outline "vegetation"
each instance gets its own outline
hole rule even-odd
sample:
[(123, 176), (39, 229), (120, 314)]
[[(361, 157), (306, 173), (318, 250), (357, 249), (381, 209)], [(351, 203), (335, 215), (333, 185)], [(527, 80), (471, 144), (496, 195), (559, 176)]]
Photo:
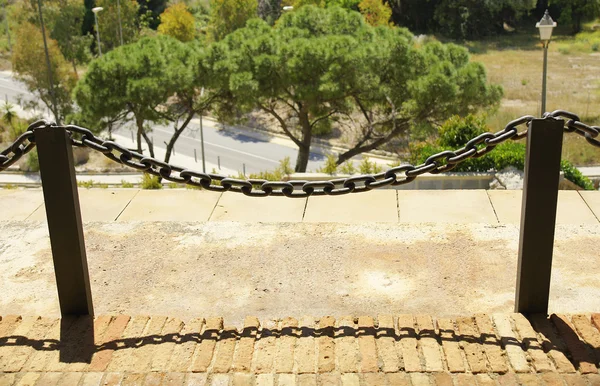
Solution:
[(142, 189), (153, 190), (162, 189), (163, 186), (161, 182), (159, 177), (151, 175), (147, 173), (144, 173), (142, 177), (141, 186)]
[(177, 39), (180, 41), (185, 42), (193, 40), (195, 36), (195, 25), (194, 16), (189, 11), (187, 7), (184, 3), (176, 3), (165, 10), (160, 17), (161, 23), (158, 27), (158, 32), (165, 35), (168, 35)]
[[(62, 122), (72, 110), (72, 103), (70, 94), (76, 83), (76, 75), (70, 68), (61, 52), (56, 40), (47, 38), (52, 80), (53, 84), (49, 83), (48, 68), (44, 59), (44, 47), (42, 33), (35, 25), (25, 22), (17, 29), (16, 42), (13, 50), (12, 61), (16, 78), (25, 84), (30, 92), (35, 94), (53, 113), (57, 122)], [(56, 105), (52, 102), (56, 100)]]
[(340, 164), (354, 156), (380, 147), (394, 138), (407, 133), (416, 125), (430, 125), (443, 120), (453, 114), (464, 114), (485, 107), (492, 110), (498, 104), (503, 93), (499, 87), (487, 84), (484, 66), (470, 62), (467, 51), (455, 45), (436, 42), (427, 43), (420, 47), (415, 45), (413, 36), (405, 29), (375, 28), (366, 24), (360, 15), (337, 8), (322, 9), (306, 5), (297, 11), (284, 15), (274, 27), (258, 20), (251, 20), (246, 27), (236, 31), (210, 49), (210, 59), (216, 74), (220, 76), (220, 89), (228, 90), (229, 106), (237, 109), (238, 114), (257, 108), (272, 116), (278, 123), (281, 129), (299, 148), (295, 169), (298, 173), (306, 170), (314, 128), (322, 120), (337, 120), (340, 125), (349, 127), (358, 134), (348, 151), (340, 153), (336, 163)]
[(212, 38), (216, 41), (223, 39), (225, 36), (238, 29), (244, 27), (247, 21), (257, 16), (257, 0), (212, 0), (211, 3), (209, 30)]
[(382, 0), (362, 0), (358, 5), (359, 10), (363, 15), (367, 23), (373, 26), (385, 26), (389, 25), (390, 20), (392, 13), (392, 11), (389, 4), (382, 2)]

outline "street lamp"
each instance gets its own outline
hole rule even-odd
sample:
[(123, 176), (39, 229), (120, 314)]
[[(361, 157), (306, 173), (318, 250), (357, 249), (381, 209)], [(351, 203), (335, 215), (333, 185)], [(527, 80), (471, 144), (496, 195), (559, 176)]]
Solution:
[(97, 16), (98, 12), (99, 12), (103, 10), (103, 7), (96, 7), (92, 9), (93, 14), (94, 13), (96, 29), (97, 39), (97, 41), (99, 56), (102, 56), (100, 39), (98, 23), (98, 18)]
[(544, 49), (543, 72), (542, 94), (541, 109), (541, 114), (544, 115), (546, 108), (546, 92), (547, 58), (548, 47), (552, 34), (553, 30), (557, 25), (550, 16), (548, 10), (546, 10), (544, 15), (540, 21), (535, 25), (539, 29), (540, 37)]
[(48, 74), (47, 74), (49, 85), (49, 89), (53, 107), (56, 123), (60, 124), (57, 107), (56, 97), (55, 92), (52, 75), (52, 71), (47, 42), (45, 34), (45, 29), (43, 17), (41, 0), (37, 0), (38, 6), (39, 16), (44, 47), (46, 63)]
[(119, 31), (120, 43), (121, 47), (123, 45), (122, 26), (120, 10), (120, 2), (121, 1), (117, 0), (117, 12), (119, 27)]
[(283, 9), (283, 11), (291, 11), (295, 8), (292, 6), (285, 6), (281, 9)]

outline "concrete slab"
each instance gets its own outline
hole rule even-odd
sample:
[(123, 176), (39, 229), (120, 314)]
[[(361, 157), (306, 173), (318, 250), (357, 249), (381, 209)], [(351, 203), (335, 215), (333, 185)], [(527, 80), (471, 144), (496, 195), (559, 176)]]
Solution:
[(333, 222), (352, 223), (375, 222), (398, 222), (397, 197), (396, 190), (376, 190), (367, 192), (334, 197), (328, 196), (309, 197), (303, 221), (308, 222)]
[(8, 189), (10, 190), (0, 189), (0, 219), (5, 220), (25, 220), (35, 212), (43, 203), (43, 194), (41, 189)]
[(432, 222), (441, 223), (483, 223), (494, 224), (498, 222), (489, 199), (485, 190), (450, 190), (446, 191), (436, 190), (420, 190), (418, 191), (398, 191), (399, 219), (400, 223), (428, 223)]
[[(228, 323), (240, 323), (249, 315), (261, 318), (281, 318), (291, 315), (335, 316), (414, 313), (444, 316), (513, 312), (519, 230), (516, 226), (508, 224), (402, 224), (385, 223), (341, 224), (324, 223), (153, 222), (130, 222), (90, 223), (84, 227), (90, 275), (96, 314), (167, 315), (185, 320), (199, 316), (223, 316)], [(59, 310), (50, 248), (46, 224), (29, 221), (0, 221), (0, 315), (15, 314), (58, 316)], [(600, 225), (557, 225), (551, 285), (550, 313), (593, 312), (600, 309), (600, 269), (597, 246), (600, 239)]]
[[(557, 224), (598, 224), (597, 219), (577, 191), (565, 191), (561, 190), (558, 197)], [(522, 191), (518, 190), (508, 190), (504, 191), (496, 190), (489, 190), (488, 194), (498, 217), (500, 223), (520, 224), (521, 209)]]
[(301, 222), (306, 205), (306, 199), (293, 199), (285, 197), (269, 197), (261, 198), (249, 197), (239, 193), (226, 192), (222, 194), (209, 221), (229, 221), (252, 222)]
[(222, 193), (199, 190), (175, 189), (168, 190), (141, 190), (118, 218), (118, 221), (207, 221)]
[[(138, 189), (117, 189), (79, 188), (79, 194), (82, 219), (85, 222), (102, 221), (115, 221), (119, 215), (127, 206), (139, 191)], [(38, 221), (46, 221), (45, 207), (42, 204), (27, 220)]]
[(579, 191), (580, 194), (585, 202), (595, 215), (597, 219), (600, 219), (600, 191)]

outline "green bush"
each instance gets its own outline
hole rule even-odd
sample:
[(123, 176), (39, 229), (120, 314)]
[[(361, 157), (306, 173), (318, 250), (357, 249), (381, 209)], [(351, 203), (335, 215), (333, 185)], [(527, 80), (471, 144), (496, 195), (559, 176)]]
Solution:
[(576, 167), (566, 160), (561, 160), (561, 169), (564, 174), (564, 178), (574, 183), (582, 188), (586, 190), (595, 190), (592, 181), (588, 178), (583, 175)]
[(271, 181), (280, 181), (292, 174), (294, 171), (290, 165), (290, 157), (286, 157), (282, 160), (281, 160), (279, 165), (273, 172), (267, 171), (262, 171), (259, 173), (253, 173), (249, 175), (249, 179), (261, 179)]
[(125, 180), (121, 180), (121, 187), (124, 188), (133, 188), (134, 186), (134, 184), (126, 181)]
[(328, 156), (327, 154), (325, 165), (321, 168), (318, 169), (318, 172), (327, 174), (332, 175), (336, 174), (338, 166), (337, 167), (336, 157), (333, 155), (329, 154)]
[(28, 155), (25, 163), (26, 171), (33, 172), (38, 172), (40, 169), (39, 164), (39, 160), (37, 150), (32, 150)]
[(353, 161), (349, 160), (350, 161), (345, 162), (339, 166), (339, 171), (344, 174), (352, 175), (355, 174), (357, 170), (356, 169), (354, 165)]
[(151, 175), (147, 173), (144, 173), (142, 177), (141, 188), (150, 190), (161, 189), (163, 187), (159, 179), (159, 177)]
[(440, 128), (438, 132), (438, 144), (442, 147), (446, 147), (456, 149), (462, 147), (470, 140), (483, 133), (489, 131), (485, 122), (485, 117), (479, 117), (469, 114), (466, 118), (462, 118), (456, 115), (448, 119)]

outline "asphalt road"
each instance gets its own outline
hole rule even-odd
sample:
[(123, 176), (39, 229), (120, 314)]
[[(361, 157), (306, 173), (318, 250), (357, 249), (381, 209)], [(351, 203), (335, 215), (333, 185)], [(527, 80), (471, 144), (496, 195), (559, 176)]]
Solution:
[[(222, 130), (212, 121), (203, 119), (205, 153), (206, 161), (212, 164), (217, 164), (219, 159), (222, 167), (234, 170), (242, 171), (244, 164), (247, 173), (253, 173), (275, 169), (283, 158), (289, 157), (293, 167), (297, 156), (297, 150), (292, 142), (280, 138), (275, 141), (272, 137), (266, 136), (246, 135), (242, 129)], [(0, 98), (17, 105), (19, 95), (25, 99), (34, 100), (35, 96), (29, 93), (24, 85), (12, 78), (10, 72), (0, 72)], [(181, 136), (176, 145), (176, 153), (194, 158), (194, 148), (200, 162), (201, 150), (199, 124), (199, 119), (194, 122), (190, 123), (189, 129)], [(154, 139), (155, 147), (166, 148), (165, 144), (169, 139), (173, 129), (165, 126), (155, 126), (151, 135)], [(324, 150), (311, 153), (308, 171), (315, 171), (323, 165), (325, 160)], [(127, 126), (115, 132), (129, 137), (131, 129)], [(39, 111), (46, 111), (45, 107)]]

